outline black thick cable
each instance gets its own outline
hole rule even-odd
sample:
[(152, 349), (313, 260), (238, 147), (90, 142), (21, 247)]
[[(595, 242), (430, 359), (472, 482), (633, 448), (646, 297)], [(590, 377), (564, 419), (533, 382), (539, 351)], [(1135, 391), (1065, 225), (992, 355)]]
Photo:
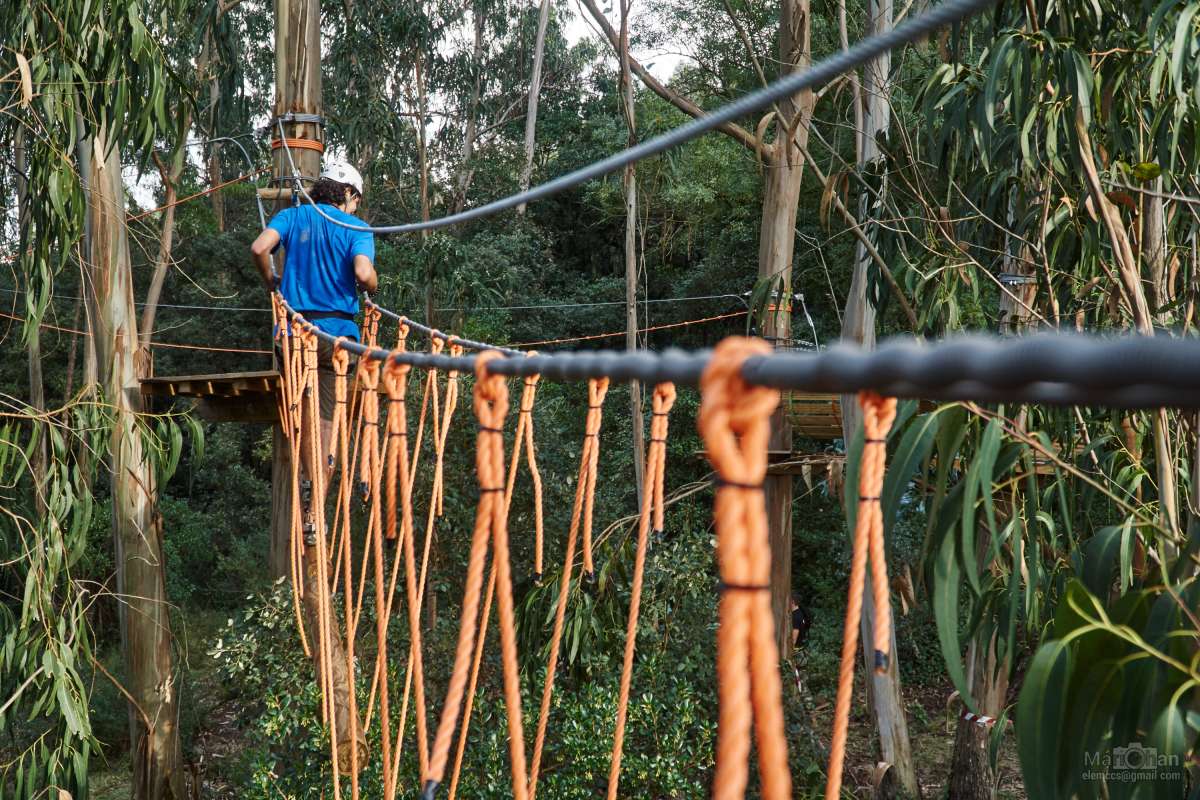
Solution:
[[(383, 234), (411, 233), (456, 225), (482, 218), (548, 197), (596, 178), (618, 171), (627, 165), (671, 149), (749, 113), (760, 110), (801, 91), (817, 87), (902, 45), (926, 37), (939, 28), (962, 21), (994, 4), (995, 0), (947, 0), (939, 6), (888, 31), (866, 38), (848, 49), (828, 57), (805, 70), (788, 76), (657, 137), (522, 192), (465, 211), (428, 221), (384, 226), (358, 225), (335, 219), (313, 204), (319, 213), (332, 223), (353, 230)], [(292, 167), (292, 178), (306, 200), (312, 201), (299, 178), (280, 122), (281, 141)]]
[[(909, 340), (893, 340), (870, 352), (840, 343), (818, 353), (782, 353), (748, 359), (741, 373), (746, 382), (786, 390), (842, 394), (871, 389), (890, 396), (948, 401), (1017, 402), (1057, 405), (1087, 405), (1125, 408), (1200, 407), (1200, 339), (1129, 336), (1108, 339), (1070, 334), (1043, 334), (1022, 338), (998, 338), (971, 334), (929, 345)], [(489, 361), (488, 371), (507, 376), (539, 376), (556, 381), (580, 381), (592, 378), (697, 386), (711, 354), (707, 351), (689, 352), (671, 349), (661, 353), (600, 351), (511, 356)], [(474, 371), (475, 357), (393, 352), (343, 340), (340, 345), (359, 355), (429, 369)], [(327, 342), (339, 341), (301, 318), (302, 324)]]

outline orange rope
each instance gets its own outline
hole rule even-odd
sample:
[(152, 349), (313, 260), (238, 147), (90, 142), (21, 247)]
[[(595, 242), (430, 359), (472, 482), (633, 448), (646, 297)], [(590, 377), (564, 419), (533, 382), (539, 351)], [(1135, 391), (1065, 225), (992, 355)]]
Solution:
[[(590, 544), (591, 509), (594, 501), (595, 479), (594, 473), (598, 459), (599, 440), (603, 403), (609, 384), (608, 378), (592, 378), (588, 385), (588, 411), (584, 444), (581, 456), (571, 523), (569, 528), (552, 635), (529, 780), (530, 800), (535, 797), (540, 763), (544, 747), (559, 652), (564, 625), (567, 600), (569, 595), (577, 537), (582, 523), (585, 529), (584, 541)], [(592, 567), (589, 551), (584, 547), (585, 570), (590, 572)]]
[(666, 443), (668, 429), (669, 413), (675, 401), (675, 387), (670, 382), (656, 386), (653, 397), (650, 444), (646, 459), (636, 552), (618, 706), (607, 794), (608, 800), (616, 800), (618, 789), (629, 694), (631, 683), (641, 596), (643, 586), (645, 562), (652, 516), (656, 531), (662, 529), (662, 510)]
[[(404, 555), (411, 659), (409, 670), (415, 682), (416, 725), (419, 768), (423, 775), (428, 765), (428, 740), (420, 620), (420, 603), (417, 593), (411, 498), (411, 483), (405, 481), (408, 466), (406, 453), (401, 452), (389, 483), (398, 483), (403, 494), (405, 519), (402, 531), (402, 546)], [(405, 378), (409, 368), (396, 365), (388, 369)], [(386, 796), (390, 798), (395, 794), (394, 782)], [(404, 416), (404, 406), (399, 406), (399, 414)], [(397, 735), (402, 734), (402, 726)]]
[[(517, 428), (505, 491), (505, 512), (506, 518), (511, 506), (517, 470), (521, 459), (521, 448), (524, 443), (534, 487), (535, 538), (537, 544), (535, 580), (540, 581), (541, 549), (543, 530), (542, 486), (533, 443), (533, 422), (532, 413), (537, 386), (541, 375), (533, 375), (525, 378)], [(477, 638), (469, 683), (466, 693), (465, 705), (448, 796), (450, 800), (455, 800), (472, 712), (475, 692), (479, 675), (489, 622), (489, 618), (496, 582), (495, 568), (490, 569), (480, 622), (480, 632)], [(530, 351), (529, 356), (537, 354)]]
[(746, 384), (739, 371), (748, 357), (770, 354), (770, 346), (760, 340), (732, 336), (719, 344), (701, 379), (702, 400), (697, 424), (721, 484), (716, 493), (714, 513), (722, 591), (719, 603), (717, 670), (719, 702), (717, 749), (713, 788), (713, 800), (743, 799), (747, 785), (752, 723), (757, 743), (761, 796), (766, 800), (785, 800), (792, 797), (782, 710), (782, 695), (779, 662), (770, 597), (770, 550), (762, 486), (766, 474), (769, 418), (779, 404), (779, 391)]
[[(438, 498), (443, 488), (445, 446), (450, 422), (457, 407), (458, 389), (458, 371), (448, 372), (444, 409), (445, 417), (439, 421), (439, 404), (436, 380), (426, 386), (426, 398), (432, 390), (433, 406), (435, 465), (425, 532), (422, 560), (415, 598), (409, 597), (410, 608), (415, 609), (417, 619), (423, 606), (435, 523), (440, 514)], [(411, 639), (400, 722), (397, 732), (397, 743), (394, 749), (394, 773), (398, 770), (412, 682), (415, 668), (418, 682), (418, 741), (420, 770), (424, 775), (428, 759), (428, 745), (425, 713), (423, 663), (418, 639)], [(431, 352), (438, 355), (444, 347), (444, 342), (438, 339), (431, 339)], [(451, 356), (461, 355), (461, 347), (451, 344)], [(414, 572), (413, 565), (406, 563), (406, 574), (411, 576)], [(417, 458), (415, 453), (411, 473), (415, 476)], [(430, 375), (436, 379), (436, 371), (431, 370)]]
[(318, 660), (324, 703), (324, 711), (330, 730), (330, 743), (335, 796), (340, 796), (340, 771), (332, 653), (332, 635), (330, 624), (333, 620), (331, 599), (329, 593), (328, 556), (326, 549), (325, 503), (326, 498), (324, 461), (321, 457), (321, 442), (319, 400), (317, 340), (315, 334), (307, 333), (304, 341), (306, 368), (310, 377), (306, 389), (306, 412), (309, 424), (305, 443), (309, 452), (309, 477), (312, 487), (311, 511), (315, 542), (315, 555), (307, 544), (305, 554), (308, 559), (315, 557), (317, 626), (320, 644)]
[(275, 139), (271, 141), (271, 146), (272, 150), (277, 150), (281, 148), (285, 145), (290, 149), (304, 149), (313, 150), (322, 153), (326, 150), (323, 143), (317, 140), (301, 138), (286, 138), (283, 140)]
[(254, 171), (246, 173), (234, 178), (220, 183), (209, 188), (150, 210), (134, 215), (128, 216), (126, 221), (131, 222), (139, 220), (158, 212), (211, 194), (233, 184), (256, 177), (271, 170), (268, 166)]
[[(151, 341), (149, 347), (156, 348), (183, 349), (200, 351), (257, 354), (272, 355), (272, 350), (262, 349), (220, 347)], [(41, 322), (38, 327), (51, 330), (91, 337), (92, 333), (88, 331)], [(4, 318), (24, 322), (26, 318), (0, 311), (0, 318)]]
[(889, 664), (890, 630), (890, 607), (883, 540), (881, 498), (886, 458), (886, 438), (896, 415), (896, 399), (882, 397), (873, 392), (859, 392), (858, 401), (863, 412), (864, 443), (861, 460), (858, 502), (838, 688), (825, 797), (829, 800), (836, 800), (840, 795), (859, 633), (866, 574), (866, 564), (869, 550), (872, 563), (873, 604), (876, 616), (873, 634), (875, 650), (875, 671), (880, 674), (886, 672)]
[(307, 658), (311, 655), (300, 607), (300, 599), (303, 593), (303, 585), (298, 567), (298, 540), (297, 531), (300, 523), (299, 478), (299, 403), (297, 394), (300, 378), (296, 368), (297, 362), (292, 353), (293, 338), (287, 334), (288, 325), (283, 307), (276, 305), (279, 323), (276, 328), (281, 348), (280, 370), (283, 378), (280, 402), (280, 424), (287, 439), (291, 463), (290, 467), (291, 501), (289, 520), (289, 572), (292, 584), (293, 611), (303, 650)]
[[(726, 319), (748, 315), (748, 311), (743, 310), (714, 316), (637, 329), (637, 333), (644, 333), (706, 323)], [(520, 343), (507, 346), (516, 348), (540, 345), (576, 342), (618, 337), (628, 335), (626, 330), (608, 333)]]
[[(382, 480), (379, 445), (379, 430), (378, 387), (381, 363), (370, 359), (360, 359), (360, 368), (364, 387), (363, 426), (363, 469), (359, 476), (368, 488), (370, 503), (370, 522), (368, 528), (368, 540), (371, 557), (363, 556), (364, 576), (367, 562), (372, 561), (374, 565), (374, 587), (376, 614), (377, 665), (381, 662), (383, 681), (381, 724), (383, 733), (382, 744), (383, 757), (382, 778), (385, 787), (390, 786), (390, 721), (386, 712), (387, 690), (386, 616), (382, 612), (384, 605), (384, 568), (381, 484)], [(360, 585), (360, 604), (363, 592)], [(364, 731), (369, 725), (369, 714)], [(355, 617), (361, 618), (361, 609)]]
[[(337, 345), (332, 356), (335, 373), (335, 436), (332, 440), (337, 446), (341, 467), (339, 479), (338, 514), (342, 519), (344, 533), (341, 544), (339, 565), (342, 571), (343, 582), (346, 669), (348, 678), (351, 728), (349, 732), (352, 800), (359, 799), (359, 726), (355, 674), (353, 617), (351, 567), (349, 487), (350, 463), (348, 456), (349, 428), (347, 392), (349, 353)], [(337, 586), (337, 570), (332, 585)]]
[(488, 373), (487, 363), (501, 355), (489, 350), (477, 357), (474, 406), (480, 427), (477, 443), (476, 464), (480, 487), (480, 495), (464, 593), (461, 624), (454, 665), (438, 731), (423, 788), (422, 799), (431, 800), (444, 775), (455, 724), (466, 687), (469, 657), (475, 640), (488, 534), (492, 534), (494, 563), (500, 590), (499, 615), (505, 696), (507, 711), (514, 800), (526, 800), (526, 772), (509, 547), (504, 505), (504, 460), (502, 427), (508, 408), (508, 390), (503, 377)]

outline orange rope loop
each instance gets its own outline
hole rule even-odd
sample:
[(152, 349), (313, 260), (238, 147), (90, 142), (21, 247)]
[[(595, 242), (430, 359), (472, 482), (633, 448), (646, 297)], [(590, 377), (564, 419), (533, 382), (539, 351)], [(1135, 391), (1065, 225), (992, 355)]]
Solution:
[(501, 354), (488, 350), (477, 358), (474, 406), (480, 429), (477, 439), (476, 464), (480, 493), (465, 586), (460, 629), (454, 663), (440, 722), (422, 792), (422, 800), (432, 800), (444, 774), (454, 729), (468, 680), (468, 662), (475, 639), (488, 535), (493, 535), (493, 560), (500, 589), (499, 612), (505, 695), (507, 710), (514, 800), (526, 800), (525, 775), (526, 771), (508, 538), (503, 499), (504, 461), (502, 428), (508, 409), (508, 389), (503, 377), (488, 372), (487, 364)]
[(554, 626), (547, 663), (547, 672), (542, 696), (529, 781), (530, 800), (535, 797), (541, 758), (543, 752), (559, 653), (564, 626), (567, 600), (569, 595), (577, 538), (582, 523), (584, 531), (584, 569), (591, 573), (592, 565), (588, 547), (590, 540), (591, 510), (593, 506), (595, 486), (595, 471), (598, 460), (599, 441), (603, 404), (609, 385), (608, 378), (592, 378), (588, 385), (588, 411), (583, 449), (581, 455), (571, 522), (569, 530), (557, 602)]
[(713, 800), (740, 800), (746, 792), (752, 725), (757, 743), (761, 796), (767, 800), (785, 800), (792, 797), (782, 710), (782, 692), (770, 594), (771, 559), (764, 502), (761, 487), (766, 474), (769, 418), (779, 404), (779, 391), (745, 383), (739, 371), (748, 357), (770, 354), (770, 346), (760, 340), (732, 336), (719, 344), (701, 379), (701, 402), (698, 425), (712, 464), (721, 480), (714, 506), (719, 571), (724, 591), (720, 597), (717, 645), (718, 719), (717, 755), (713, 784)]
[[(536, 454), (533, 442), (533, 421), (532, 414), (539, 375), (525, 377), (517, 427), (505, 490), (505, 513), (506, 519), (511, 507), (517, 470), (520, 462), (523, 444), (527, 453), (534, 490), (534, 506), (538, 572), (534, 577), (540, 582), (542, 526), (543, 515), (541, 478), (536, 461)], [(455, 800), (473, 707), (473, 702), (478, 680), (496, 582), (495, 564), (490, 568), (480, 621), (480, 632), (477, 637), (469, 682), (466, 692), (462, 726), (460, 730), (448, 797)], [(462, 353), (462, 347), (451, 342), (451, 355)], [(531, 351), (527, 356), (537, 355)]]
[(336, 564), (332, 585), (336, 591), (339, 571), (343, 580), (345, 651), (347, 681), (350, 688), (348, 694), (351, 728), (348, 734), (352, 800), (357, 800), (359, 793), (360, 748), (359, 743), (361, 736), (358, 714), (355, 669), (352, 597), (350, 529), (350, 503), (349, 460), (348, 379), (349, 353), (339, 345), (334, 348), (332, 359), (335, 375), (335, 401), (334, 434), (331, 438), (331, 453), (336, 449), (341, 467), (336, 512), (342, 532), (340, 546), (332, 547)]
[(653, 516), (655, 529), (661, 532), (663, 523), (662, 493), (669, 415), (675, 401), (676, 393), (673, 383), (662, 383), (655, 388), (652, 403), (653, 412), (650, 429), (650, 443), (646, 458), (636, 551), (622, 672), (607, 794), (608, 800), (615, 800), (617, 796), (636, 641), (636, 637), (650, 527)]
[(872, 603), (875, 613), (875, 624), (873, 632), (875, 672), (885, 674), (890, 664), (891, 619), (884, 545), (881, 498), (885, 469), (887, 436), (896, 416), (896, 399), (882, 397), (874, 392), (859, 392), (858, 401), (863, 413), (864, 442), (860, 469), (859, 492), (836, 706), (825, 797), (834, 800), (840, 796), (859, 631), (866, 578), (866, 566), (869, 552), (872, 570)]

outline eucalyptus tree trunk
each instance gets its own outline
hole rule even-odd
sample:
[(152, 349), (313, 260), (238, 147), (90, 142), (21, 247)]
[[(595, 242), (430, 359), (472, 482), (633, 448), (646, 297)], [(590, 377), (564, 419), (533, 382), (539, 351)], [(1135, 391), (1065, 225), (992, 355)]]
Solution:
[[(789, 345), (791, 340), (792, 265), (794, 252), (795, 223), (805, 162), (802, 153), (806, 149), (815, 99), (812, 91), (807, 90), (779, 101), (774, 143), (769, 146), (769, 165), (764, 174), (764, 189), (758, 260), (758, 280), (770, 282), (777, 289), (772, 307), (762, 325), (763, 334), (771, 340)], [(772, 564), (771, 585), (772, 609), (780, 654), (791, 652), (790, 620), (793, 480), (789, 474), (769, 475), (765, 480), (764, 490)], [(780, 8), (778, 61), (780, 78), (806, 68), (811, 60), (811, 17), (809, 0), (783, 0)], [(771, 417), (769, 450), (791, 452), (792, 431), (781, 406)]]
[[(157, 309), (165, 279), (170, 263), (174, 234), (177, 192), (177, 185), (185, 163), (185, 151), (182, 145), (174, 156), (170, 167), (165, 169), (160, 162), (160, 172), (165, 188), (163, 219), (160, 231), (159, 247), (150, 284), (147, 290), (140, 327), (141, 342), (144, 347), (149, 347), (153, 337)], [(183, 130), (188, 130), (190, 123), (190, 114), (187, 114), (188, 121), (183, 125)]]
[(109, 451), (119, 619), (128, 679), (130, 736), (133, 758), (133, 793), (134, 799), (185, 798), (178, 725), (179, 687), (172, 665), (171, 632), (162, 544), (162, 519), (156, 508), (156, 478), (137, 418), (143, 411), (138, 380), (147, 363), (138, 341), (119, 149), (100, 131), (95, 136), (90, 174), (88, 208), (91, 243), (88, 270), (93, 337), (97, 354), (98, 378), (115, 419)]
[(466, 197), (473, 175), (474, 169), (472, 165), (478, 126), (478, 110), (482, 88), (483, 54), (483, 39), (485, 16), (479, 8), (473, 10), (473, 20), (474, 38), (472, 64), (474, 74), (469, 103), (467, 107), (460, 164), (458, 172), (454, 209), (455, 213), (462, 211), (466, 205)]
[[(991, 728), (976, 721), (970, 721), (960, 716), (957, 727), (951, 764), (948, 795), (951, 800), (987, 800), (994, 796), (995, 780), (988, 753), (988, 744)], [(996, 637), (994, 632), (987, 640), (973, 640), (968, 649), (968, 666), (970, 687), (980, 713), (994, 719), (999, 716), (1004, 706), (1008, 685), (1008, 667), (997, 662)]]
[[(893, 654), (886, 673), (877, 675), (868, 654), (875, 652), (873, 641), (875, 615), (872, 600), (872, 581), (869, 573), (866, 578), (861, 626), (862, 651), (868, 679), (869, 695), (879, 736), (881, 757), (895, 769), (898, 784), (906, 794), (915, 797), (921, 794), (913, 762), (899, 675), (894, 625), (888, 651)], [(891, 65), (890, 54), (886, 53), (865, 65), (862, 89), (862, 128), (858, 133), (858, 168), (863, 171), (873, 170), (882, 157), (878, 141), (889, 130), (891, 118), (889, 73)], [(856, 343), (865, 349), (874, 347), (876, 337), (876, 312), (866, 294), (871, 257), (860, 241), (856, 248), (853, 275), (843, 318), (842, 339)], [(892, 0), (869, 0), (867, 35), (880, 33), (892, 28), (893, 12)], [(841, 398), (844, 435), (848, 442), (862, 425), (862, 417), (855, 397), (847, 395)], [(860, 197), (859, 213), (864, 229), (868, 230), (877, 205), (875, 197), (865, 190)], [(885, 191), (881, 183), (877, 190)]]
[[(532, 176), (537, 117), (541, 86), (545, 39), (550, 7), (550, 0), (541, 0), (528, 98), (524, 139), (524, 160), (519, 185), (521, 192), (529, 189)], [(519, 215), (525, 214), (525, 204), (520, 204), (516, 210)]]
[[(624, 169), (625, 210), (626, 216), (625, 227), (626, 347), (631, 352), (638, 348), (637, 288), (638, 284), (637, 211), (637, 185), (636, 166), (631, 163)], [(629, 15), (631, 0), (621, 0), (620, 57), (623, 112), (629, 132), (627, 143), (630, 148), (637, 144), (636, 112), (632, 79), (629, 62)], [(643, 406), (641, 384), (636, 380), (629, 383), (632, 430), (633, 461), (639, 508), (642, 501), (644, 462)]]

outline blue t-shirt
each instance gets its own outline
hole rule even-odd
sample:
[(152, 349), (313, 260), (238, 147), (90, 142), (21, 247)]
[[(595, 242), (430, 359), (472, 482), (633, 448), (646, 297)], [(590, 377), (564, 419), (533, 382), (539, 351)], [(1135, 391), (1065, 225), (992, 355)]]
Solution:
[[(363, 255), (374, 261), (375, 253), (373, 234), (341, 227), (326, 219), (308, 203), (278, 212), (267, 226), (279, 233), (281, 246), (285, 247), (286, 257), (280, 291), (290, 306), (298, 311), (333, 311), (355, 315), (360, 310), (353, 262), (356, 255)], [(359, 336), (357, 324), (351, 320), (335, 318), (311, 319), (320, 329), (334, 336), (345, 336), (357, 340)], [(321, 204), (321, 211), (333, 218), (350, 224), (363, 225), (358, 218), (329, 205)]]

